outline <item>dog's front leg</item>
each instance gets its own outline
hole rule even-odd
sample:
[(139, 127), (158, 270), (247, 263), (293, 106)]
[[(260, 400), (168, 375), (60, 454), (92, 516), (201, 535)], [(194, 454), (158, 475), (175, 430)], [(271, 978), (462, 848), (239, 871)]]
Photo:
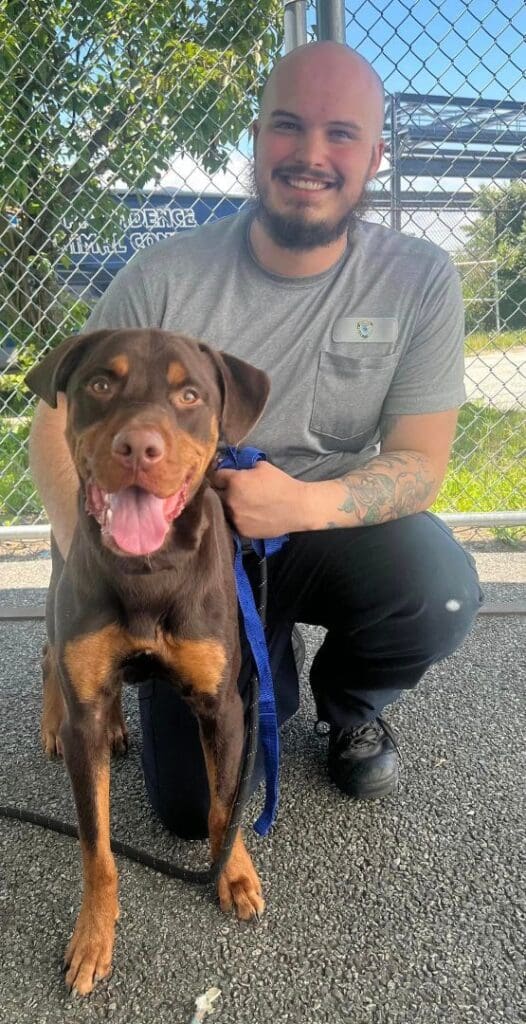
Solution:
[[(210, 791), (209, 834), (212, 860), (216, 859), (220, 851), (235, 799), (243, 746), (243, 710), (241, 700), (236, 690), (227, 702), (221, 705), (216, 716), (208, 714), (198, 715), (201, 739), (206, 765)], [(261, 883), (243, 840), (241, 830), (237, 829), (235, 838), (230, 856), (218, 880), (218, 892), (221, 909), (227, 913), (234, 906), (238, 917), (245, 921), (261, 915), (265, 905), (262, 896)]]
[(58, 671), (56, 663), (56, 653), (51, 643), (45, 643), (42, 655), (43, 705), (41, 723), (41, 740), (44, 751), (48, 757), (62, 756), (62, 750), (59, 735), (65, 712)]
[(60, 733), (65, 762), (70, 776), (77, 810), (83, 867), (83, 891), (81, 907), (73, 934), (65, 953), (66, 985), (81, 995), (88, 995), (96, 981), (110, 973), (116, 920), (118, 916), (117, 888), (118, 884), (116, 867), (110, 846), (109, 797), (110, 789), (110, 750), (108, 738), (108, 717), (113, 694), (106, 681), (111, 679), (111, 663), (100, 663), (101, 647), (88, 651), (89, 636), (80, 641), (67, 644), (61, 660), (67, 711)]

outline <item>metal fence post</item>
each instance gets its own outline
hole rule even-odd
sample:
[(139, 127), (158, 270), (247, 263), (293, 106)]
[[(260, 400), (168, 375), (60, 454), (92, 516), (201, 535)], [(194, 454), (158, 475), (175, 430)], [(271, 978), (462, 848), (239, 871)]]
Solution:
[(391, 140), (390, 151), (390, 161), (391, 165), (390, 174), (390, 203), (391, 227), (399, 231), (401, 228), (401, 206), (400, 204), (401, 180), (399, 160), (399, 152), (400, 144), (398, 118), (398, 96), (395, 94), (390, 97), (391, 120), (390, 131)]
[(285, 0), (284, 7), (284, 44), (285, 54), (296, 48), (307, 43), (307, 31), (306, 16), (307, 0)]
[(345, 24), (345, 5), (344, 0), (316, 0), (317, 22), (317, 32), (318, 40), (332, 40), (338, 42), (345, 43), (346, 39)]

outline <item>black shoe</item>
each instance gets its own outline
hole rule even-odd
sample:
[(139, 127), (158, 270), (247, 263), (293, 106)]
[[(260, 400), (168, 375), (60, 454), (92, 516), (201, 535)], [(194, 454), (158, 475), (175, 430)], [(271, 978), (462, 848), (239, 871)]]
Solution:
[(328, 771), (331, 780), (347, 795), (360, 799), (378, 799), (397, 792), (399, 783), (399, 766), (398, 747), (394, 736), (390, 728), (382, 718), (378, 718), (346, 731), (331, 725), (329, 736)]

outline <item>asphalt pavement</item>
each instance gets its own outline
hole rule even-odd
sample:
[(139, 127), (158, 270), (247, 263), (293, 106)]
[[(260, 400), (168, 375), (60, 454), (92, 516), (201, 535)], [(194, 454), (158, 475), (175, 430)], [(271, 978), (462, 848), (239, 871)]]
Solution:
[[(60, 962), (79, 907), (80, 867), (76, 841), (33, 826), (0, 819), (0, 1021), (4, 1024), (38, 1024), (61, 1021), (90, 1024), (191, 1024), (195, 998), (214, 985), (222, 991), (211, 1020), (223, 1024), (443, 1024), (519, 1024), (526, 1021), (526, 912), (525, 691), (526, 685), (525, 618), (513, 615), (496, 618), (481, 616), (460, 652), (431, 669), (418, 688), (385, 714), (399, 737), (403, 760), (400, 794), (382, 802), (356, 803), (341, 795), (326, 777), (326, 741), (313, 734), (314, 710), (308, 687), (308, 667), (324, 631), (303, 627), (308, 657), (303, 674), (303, 707), (282, 734), (281, 801), (277, 823), (270, 837), (260, 840), (250, 828), (262, 803), (260, 792), (244, 812), (248, 844), (264, 883), (267, 911), (258, 925), (243, 925), (221, 913), (210, 890), (178, 882), (119, 857), (121, 911), (112, 974), (85, 1001), (66, 994)], [(2, 716), (0, 804), (15, 804), (74, 821), (72, 799), (64, 765), (46, 762), (39, 748), (40, 648), (44, 637), (43, 622), (2, 622), (0, 681)], [(195, 867), (206, 861), (206, 844), (184, 844), (165, 832), (147, 807), (140, 766), (140, 737), (135, 696), (131, 689), (124, 698), (132, 737), (128, 758), (114, 762), (112, 776), (112, 830), (113, 836)], [(525, 552), (486, 554), (476, 551), (489, 601), (525, 601)], [(37, 604), (43, 599), (49, 562), (12, 558), (0, 565), (1, 604)]]

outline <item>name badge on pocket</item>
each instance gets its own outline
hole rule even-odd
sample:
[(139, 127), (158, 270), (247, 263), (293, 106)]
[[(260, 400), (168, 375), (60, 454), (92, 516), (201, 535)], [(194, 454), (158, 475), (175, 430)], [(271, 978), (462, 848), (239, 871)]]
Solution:
[(392, 345), (396, 341), (398, 334), (398, 319), (393, 317), (374, 317), (365, 315), (356, 317), (341, 317), (334, 322), (332, 330), (332, 338), (335, 343), (376, 343)]

